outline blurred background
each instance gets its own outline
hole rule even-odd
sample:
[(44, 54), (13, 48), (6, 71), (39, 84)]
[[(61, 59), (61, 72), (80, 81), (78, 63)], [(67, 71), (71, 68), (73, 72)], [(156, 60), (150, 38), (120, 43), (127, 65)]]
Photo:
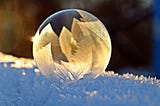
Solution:
[(160, 40), (158, 28), (159, 18), (158, 5), (160, 0), (86, 0), (46, 0), (48, 1), (42, 0), (1, 0), (0, 3), (0, 52), (13, 55), (18, 57), (22, 57), (33, 58), (32, 53), (32, 38), (36, 32), (41, 23), (50, 15), (58, 11), (63, 9), (74, 8), (82, 9), (87, 11), (93, 14), (101, 20), (107, 28), (111, 38), (112, 44), (112, 55), (111, 60), (107, 69), (105, 70), (112, 70), (121, 74), (127, 72), (136, 74), (140, 74), (160, 77), (160, 66), (158, 62), (160, 58), (159, 54), (160, 49), (159, 45)]

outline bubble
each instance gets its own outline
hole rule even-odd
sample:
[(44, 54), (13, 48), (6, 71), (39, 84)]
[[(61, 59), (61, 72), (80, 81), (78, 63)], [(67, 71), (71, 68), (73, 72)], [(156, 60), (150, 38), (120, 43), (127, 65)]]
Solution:
[(85, 11), (76, 9), (66, 9), (68, 10), (63, 10), (56, 13), (48, 17), (40, 26), (35, 35), (33, 43), (33, 55), (37, 65), (41, 73), (48, 78), (52, 80), (53, 79), (58, 79), (63, 81), (65, 80), (69, 81), (73, 80), (77, 80), (81, 78), (86, 74), (91, 74), (95, 77), (99, 75), (104, 73), (107, 66), (109, 62), (111, 54), (111, 43), (109, 35), (105, 27), (100, 20), (91, 14)]

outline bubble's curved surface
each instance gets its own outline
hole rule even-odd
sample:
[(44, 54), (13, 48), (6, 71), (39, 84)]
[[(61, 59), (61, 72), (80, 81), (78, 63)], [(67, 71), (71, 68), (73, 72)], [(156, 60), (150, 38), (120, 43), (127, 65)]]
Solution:
[(34, 38), (33, 47), (33, 55), (38, 67), (43, 75), (44, 75), (51, 80), (53, 76), (61, 80), (76, 80), (81, 78), (86, 74), (90, 73), (96, 76), (103, 73), (109, 62), (111, 55), (111, 43), (109, 35), (105, 27), (100, 21), (100, 20), (91, 14), (85, 11), (76, 9), (67, 9), (69, 10), (64, 10), (56, 13), (47, 18), (42, 24), (37, 31)]

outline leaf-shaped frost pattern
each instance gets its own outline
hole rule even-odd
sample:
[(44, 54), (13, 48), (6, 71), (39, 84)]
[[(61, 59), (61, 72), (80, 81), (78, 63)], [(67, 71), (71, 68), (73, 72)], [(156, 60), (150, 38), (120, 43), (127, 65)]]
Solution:
[[(78, 79), (83, 78), (84, 75), (87, 74), (91, 73), (93, 76), (97, 76), (104, 73), (105, 69), (107, 66), (109, 62), (111, 54), (111, 43), (108, 32), (104, 26), (97, 18), (90, 14), (81, 10), (77, 10), (74, 9), (70, 10), (63, 11), (51, 16), (44, 23), (37, 32), (35, 36), (36, 39), (33, 44), (33, 55), (38, 67), (42, 73), (44, 75), (50, 79), (54, 77), (63, 81), (77, 80)], [(57, 31), (54, 31), (56, 27), (54, 23), (59, 20), (61, 20), (56, 29), (60, 30), (60, 33), (57, 33)], [(69, 17), (72, 19), (67, 22), (68, 21), (64, 19), (68, 16), (66, 19), (70, 19)], [(60, 17), (58, 18), (57, 18), (59, 13), (61, 17)], [(72, 22), (70, 26), (69, 22)], [(63, 16), (63, 12), (65, 17), (61, 16)], [(61, 23), (64, 22), (64, 25)]]

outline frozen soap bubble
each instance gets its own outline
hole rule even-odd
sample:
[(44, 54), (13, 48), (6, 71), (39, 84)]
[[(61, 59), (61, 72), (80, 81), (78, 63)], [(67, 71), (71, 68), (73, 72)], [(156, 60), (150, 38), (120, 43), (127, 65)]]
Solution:
[(105, 27), (100, 20), (91, 14), (85, 11), (76, 9), (66, 9), (68, 10), (63, 10), (52, 15), (47, 18), (41, 25), (37, 31), (34, 38), (33, 45), (33, 55), (39, 69), (41, 73), (45, 76), (50, 79), (57, 79), (57, 78), (61, 80), (76, 80), (81, 78), (86, 74), (90, 74), (96, 77), (97, 76), (104, 73), (107, 66), (109, 62), (111, 54), (111, 43), (109, 35)]

